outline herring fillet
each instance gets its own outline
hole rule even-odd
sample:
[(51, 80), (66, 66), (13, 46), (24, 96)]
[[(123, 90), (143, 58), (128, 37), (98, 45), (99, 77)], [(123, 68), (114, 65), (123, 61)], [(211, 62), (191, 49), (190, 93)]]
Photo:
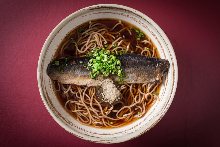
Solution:
[(167, 75), (170, 65), (168, 60), (155, 58), (149, 58), (145, 56), (133, 54), (126, 54), (118, 57), (121, 62), (123, 71), (124, 71), (125, 75), (124, 81), (127, 83), (152, 83), (160, 80), (165, 76)]
[[(71, 57), (63, 58), (53, 61), (48, 65), (47, 70), (48, 75), (52, 80), (56, 80), (63, 84), (74, 84), (79, 85), (96, 86), (98, 98), (103, 102), (113, 105), (122, 97), (120, 91), (113, 82), (119, 80), (118, 76), (111, 75), (107, 78), (103, 78), (102, 76), (99, 76), (95, 79), (90, 78), (90, 71), (86, 68), (89, 60), (89, 58), (83, 57), (77, 57), (75, 58)], [(125, 54), (117, 57), (121, 62), (121, 67), (125, 74), (124, 79), (123, 77), (123, 82), (130, 83), (156, 83), (162, 79), (167, 74), (170, 65), (168, 61), (163, 59), (149, 58), (140, 55), (132, 54)]]
[[(126, 83), (152, 83), (157, 81), (161, 79), (165, 76), (167, 75), (170, 66), (169, 61), (164, 59), (150, 58), (141, 55), (133, 54), (124, 54), (116, 57), (121, 61), (121, 65), (123, 70), (125, 74), (123, 81)], [(74, 84), (78, 85), (97, 86), (101, 85), (102, 78), (98, 77), (95, 79), (90, 78), (90, 72), (86, 67), (88, 63), (89, 59), (89, 58), (84, 57), (80, 57), (72, 58), (74, 57), (70, 57), (68, 58), (63, 58), (53, 61), (48, 65), (47, 69), (47, 73), (49, 77), (53, 80), (56, 80), (63, 84)], [(111, 76), (109, 77), (115, 81), (119, 80), (117, 76)]]

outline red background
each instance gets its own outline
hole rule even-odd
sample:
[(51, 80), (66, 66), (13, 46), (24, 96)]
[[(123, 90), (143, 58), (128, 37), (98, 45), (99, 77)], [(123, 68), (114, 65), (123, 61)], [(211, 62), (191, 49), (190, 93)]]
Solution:
[(220, 59), (220, 24), (220, 3), (209, 1), (205, 2), (199, 1), (152, 1), (142, 1), (138, 0), (130, 1), (125, 0), (101, 1), (91, 1), (87, 0), (75, 1), (43, 1), (17, 0), (6, 1), (0, 1), (0, 147), (21, 146), (44, 146), (48, 147), (65, 146), (95, 146), (99, 147), (108, 145), (97, 144), (79, 139), (65, 131), (54, 121), (47, 111), (42, 102), (39, 93), (37, 83), (37, 63), (40, 52), (45, 40), (54, 27), (64, 18), (71, 13), (86, 6), (101, 3), (116, 3), (129, 6), (141, 11), (154, 20), (165, 32), (170, 39), (176, 53), (179, 69), (179, 77), (178, 86), (174, 100), (170, 108), (164, 117), (153, 129), (141, 136), (133, 140), (124, 143), (112, 145), (116, 147), (141, 146), (155, 147), (160, 146), (178, 147), (183, 146), (220, 146), (220, 125), (219, 121), (220, 117), (220, 98), (219, 93), (220, 71), (219, 67)]

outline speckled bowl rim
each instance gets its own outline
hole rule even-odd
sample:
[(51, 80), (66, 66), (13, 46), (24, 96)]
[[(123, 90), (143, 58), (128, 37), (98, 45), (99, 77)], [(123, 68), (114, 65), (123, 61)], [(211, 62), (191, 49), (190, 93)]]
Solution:
[(158, 119), (157, 119), (155, 123), (145, 130), (142, 130), (142, 132), (136, 136), (131, 138), (129, 136), (126, 140), (113, 142), (98, 141), (98, 143), (117, 143), (132, 139), (137, 137), (144, 133), (150, 129), (160, 121), (163, 116), (164, 116), (171, 104), (173, 100), (176, 91), (178, 78), (178, 70), (176, 58), (173, 48), (168, 38), (161, 28), (151, 19), (147, 16), (139, 11), (136, 10), (132, 8), (126, 6), (115, 4), (97, 4), (99, 5), (95, 5), (83, 8), (71, 14), (61, 21), (52, 31), (47, 38), (45, 42), (41, 51), (38, 63), (37, 73), (38, 85), (41, 97), (44, 104), (50, 114), (55, 121), (68, 132), (80, 138), (94, 142), (94, 141), (91, 137), (86, 135), (87, 134), (82, 134), (78, 132), (73, 133), (71, 129), (61, 122), (50, 108), (47, 103), (44, 97), (43, 90), (42, 92), (41, 84), (42, 84), (40, 79), (41, 73), (40, 69), (42, 62), (43, 55), (45, 54), (46, 48), (49, 44), (51, 39), (62, 27), (64, 25), (75, 15), (81, 12), (86, 10), (93, 9), (101, 7), (118, 8), (124, 9), (142, 17), (146, 19), (154, 26), (160, 34), (161, 36), (165, 41), (169, 47), (169, 52), (172, 56), (172, 60), (174, 63), (174, 71), (175, 69), (174, 75), (175, 79), (173, 85), (173, 90), (170, 97), (165, 109)]

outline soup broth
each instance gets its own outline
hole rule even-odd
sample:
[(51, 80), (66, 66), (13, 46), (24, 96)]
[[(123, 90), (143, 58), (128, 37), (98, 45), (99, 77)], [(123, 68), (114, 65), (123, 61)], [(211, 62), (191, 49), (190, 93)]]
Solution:
[[(161, 83), (154, 84), (150, 83), (134, 84), (125, 83), (121, 84), (119, 82), (118, 86), (122, 95), (121, 101), (113, 105), (107, 105), (99, 101), (96, 94), (96, 87), (81, 86), (72, 84), (62, 84), (54, 80), (54, 88), (61, 103), (66, 110), (76, 119), (83, 124), (95, 127), (104, 128), (108, 128), (119, 127), (130, 123), (144, 116), (157, 99)], [(76, 57), (85, 57), (89, 52), (95, 48), (104, 48), (112, 53), (116, 55), (133, 53), (149, 57), (160, 58), (156, 47), (148, 36), (141, 30), (135, 26), (124, 21), (112, 19), (99, 19), (97, 20), (89, 21), (79, 26), (68, 33), (58, 48), (54, 59), (71, 56)]]

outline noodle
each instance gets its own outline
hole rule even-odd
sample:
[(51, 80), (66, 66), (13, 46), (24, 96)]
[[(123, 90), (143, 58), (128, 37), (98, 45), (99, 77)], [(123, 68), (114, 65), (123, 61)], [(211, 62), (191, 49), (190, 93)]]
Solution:
[[(154, 103), (157, 98), (157, 92), (162, 81), (160, 83), (152, 84), (148, 83), (138, 84), (125, 84), (121, 85), (119, 89), (122, 95), (122, 99), (114, 105), (110, 106), (100, 102), (96, 94), (96, 87), (92, 87), (73, 85), (68, 85), (54, 82), (55, 87), (58, 94), (64, 102), (64, 107), (79, 121), (84, 124), (89, 125), (96, 127), (106, 128), (119, 127), (127, 124), (145, 115), (150, 107)], [(105, 47), (109, 50), (117, 54), (121, 51), (125, 51), (125, 53), (133, 53), (144, 55), (148, 57), (158, 57), (156, 49), (150, 39), (146, 37), (142, 40), (138, 41), (135, 43), (127, 38), (126, 38), (126, 33), (132, 36), (134, 32), (131, 28), (131, 26), (127, 26), (127, 24), (121, 21), (117, 21), (110, 27), (101, 21), (96, 21), (88, 23), (82, 27), (85, 31), (81, 33), (77, 32), (77, 36), (74, 40), (74, 42), (70, 42), (71, 38), (75, 34), (74, 31), (70, 33), (61, 45), (59, 49), (57, 57), (62, 57), (64, 53), (66, 48), (71, 45), (72, 49), (73, 49), (72, 56), (77, 56), (81, 57), (84, 56), (93, 49), (98, 47), (100, 48)]]

